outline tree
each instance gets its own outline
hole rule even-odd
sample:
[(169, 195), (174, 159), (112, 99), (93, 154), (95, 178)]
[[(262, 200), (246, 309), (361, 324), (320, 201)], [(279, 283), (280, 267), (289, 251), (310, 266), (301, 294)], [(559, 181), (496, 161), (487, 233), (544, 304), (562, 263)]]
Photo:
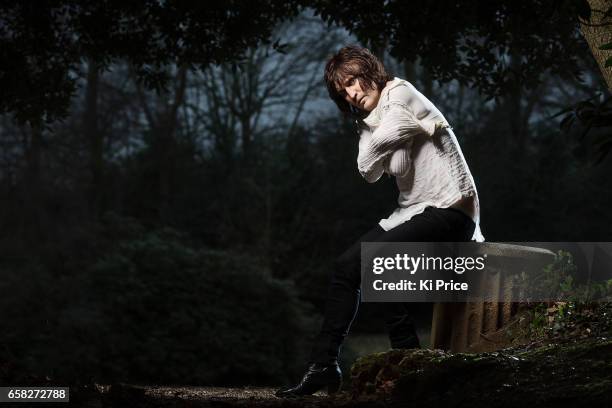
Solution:
[[(263, 45), (246, 51), (243, 59), (233, 65), (229, 63), (210, 67), (194, 75), (190, 85), (187, 117), (196, 118), (206, 139), (206, 155), (216, 166), (216, 172), (223, 175), (223, 182), (215, 190), (219, 191), (211, 201), (219, 200), (226, 210), (218, 223), (227, 226), (228, 236), (238, 228), (240, 233), (235, 233), (233, 241), (255, 239), (265, 257), (275, 250), (281, 252), (296, 235), (285, 236), (280, 242), (274, 242), (279, 236), (278, 220), (283, 216), (283, 201), (286, 195), (294, 195), (301, 187), (297, 182), (308, 169), (291, 162), (290, 152), (296, 140), (304, 137), (302, 120), (322, 97), (327, 99), (322, 79), (322, 69), (325, 59), (347, 36), (341, 28), (326, 29), (321, 20), (306, 12), (295, 19), (276, 28), (272, 36), (283, 40), (275, 45)], [(288, 222), (298, 230), (304, 221), (299, 215), (305, 213), (307, 204), (294, 201)]]
[(179, 123), (178, 112), (184, 103), (187, 84), (188, 69), (186, 65), (182, 65), (175, 70), (172, 92), (165, 91), (152, 107), (140, 86), (137, 90), (140, 102), (147, 121), (147, 126), (149, 134), (149, 141), (153, 166), (156, 170), (156, 182), (158, 214), (161, 221), (168, 221), (170, 212), (169, 208), (174, 186), (176, 182), (174, 173), (178, 156), (176, 134)]
[[(328, 30), (324, 38), (320, 37), (322, 23), (318, 19), (305, 14), (289, 23), (280, 25), (273, 33), (274, 38), (284, 39), (283, 43), (248, 49), (240, 61), (210, 67), (202, 71), (192, 85), (203, 90), (202, 99), (189, 106), (195, 111), (208, 113), (198, 116), (211, 136), (215, 147), (219, 151), (239, 149), (242, 158), (249, 158), (253, 143), (260, 142), (263, 135), (272, 133), (279, 134), (284, 133), (286, 138), (290, 137), (306, 107), (309, 96), (320, 97), (324, 88), (321, 80), (324, 61), (344, 37), (338, 29)], [(275, 47), (281, 51), (275, 53)]]
[(608, 89), (612, 91), (612, 2), (608, 0), (585, 0), (581, 11), (580, 28), (583, 35), (589, 45), (590, 49), (598, 64), (602, 74), (606, 82)]
[(413, 61), (418, 57), (425, 68), (435, 79), (445, 82), (456, 79), (463, 83), (477, 88), (484, 94), (491, 97), (502, 96), (518, 86), (533, 88), (539, 83), (544, 72), (561, 75), (567, 78), (575, 75), (577, 56), (585, 49), (584, 42), (578, 33), (578, 6), (576, 1), (539, 0), (527, 2), (508, 0), (489, 1), (445, 0), (418, 3), (398, 1), (341, 0), (337, 1), (313, 0), (312, 5), (325, 21), (341, 24), (355, 34), (361, 41), (374, 47), (387, 42), (392, 55), (401, 60)]
[[(69, 101), (75, 90), (75, 72), (82, 58), (94, 58), (103, 69), (113, 62), (126, 61), (134, 66), (139, 78), (149, 87), (162, 89), (168, 81), (163, 66), (174, 64), (203, 69), (214, 63), (238, 61), (249, 47), (271, 42), (271, 33), (277, 23), (294, 16), (305, 7), (310, 7), (327, 22), (339, 24), (356, 34), (359, 39), (375, 48), (387, 43), (392, 55), (401, 60), (414, 61), (418, 56), (433, 79), (444, 81), (457, 79), (492, 97), (503, 95), (518, 85), (535, 88), (544, 72), (570, 77), (576, 75), (576, 55), (584, 51), (585, 44), (578, 32), (578, 16), (584, 8), (584, 0), (537, 0), (526, 2), (507, 0), (488, 1), (442, 0), (414, 4), (397, 0), (299, 0), (291, 2), (272, 0), (253, 2), (238, 0), (208, 4), (148, 0), (137, 4), (111, 0), (96, 2), (59, 0), (33, 4), (13, 0), (0, 4), (0, 85), (4, 91), (0, 101), (0, 112), (14, 112), (20, 121), (41, 120), (51, 121), (66, 116)], [(519, 62), (509, 64), (509, 55), (519, 55)]]
[(267, 0), (255, 2), (240, 0), (214, 3), (146, 0), (142, 2), (128, 2), (113, 0), (101, 2), (54, 0), (33, 3), (13, 0), (2, 2), (0, 8), (0, 87), (4, 90), (0, 102), (0, 113), (13, 112), (20, 122), (46, 121), (50, 123), (67, 115), (70, 101), (75, 92), (78, 69), (83, 58), (92, 58), (102, 70), (115, 62), (126, 61), (133, 65), (139, 78), (151, 88), (162, 89), (167, 83), (164, 67), (170, 64), (186, 65), (197, 68), (236, 59), (248, 48), (268, 40), (271, 30), (278, 21), (296, 15), (298, 4), (279, 0)]

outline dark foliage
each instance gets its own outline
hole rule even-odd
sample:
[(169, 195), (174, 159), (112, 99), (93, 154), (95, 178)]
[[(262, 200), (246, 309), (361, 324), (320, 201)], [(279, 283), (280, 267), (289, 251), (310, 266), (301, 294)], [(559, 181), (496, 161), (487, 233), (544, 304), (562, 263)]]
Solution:
[(252, 384), (278, 382), (300, 370), (305, 350), (305, 342), (313, 329), (308, 307), (296, 298), (296, 289), (289, 280), (281, 281), (273, 278), (258, 258), (234, 252), (194, 248), (176, 231), (168, 228), (149, 231), (133, 219), (116, 217), (111, 214), (105, 218), (105, 224), (87, 245), (93, 253), (86, 258), (74, 251), (60, 271), (51, 270), (47, 265), (32, 260), (22, 267), (3, 268), (1, 310), (19, 310), (19, 314), (5, 320), (10, 323), (0, 337), (3, 361), (17, 361), (19, 366), (5, 382), (12, 382), (28, 373), (44, 373), (57, 381), (73, 384), (96, 382), (117, 382), (193, 384), (224, 384), (240, 382)]
[[(391, 177), (368, 186), (356, 171), (357, 136), (351, 124), (323, 109), (303, 115), (288, 125), (274, 115), (260, 121), (258, 130), (251, 128), (265, 101), (255, 84), (271, 80), (263, 69), (268, 54), (306, 53), (301, 44), (270, 36), (276, 24), (309, 5), (328, 22), (339, 22), (379, 51), (385, 46), (406, 63), (418, 59), (414, 81), (452, 122), (480, 191), (483, 231), (488, 240), (525, 241), (609, 240), (610, 161), (593, 168), (580, 140), (581, 129), (571, 127), (563, 134), (549, 116), (571, 103), (575, 93), (583, 100), (596, 89), (575, 79), (578, 70), (593, 78), (592, 57), (577, 34), (574, 2), (534, 1), (456, 2), (236, 1), (211, 3), (158, 2), (71, 2), (58, 0), (33, 3), (7, 1), (0, 3), (0, 100), (1, 124), (0, 211), (2, 276), (0, 306), (8, 324), (0, 337), (1, 355), (22, 371), (86, 382), (94, 380), (210, 383), (276, 383), (302, 363), (314, 315), (308, 302), (322, 308), (333, 258), (395, 208), (396, 191)], [(609, 105), (591, 103), (566, 113), (598, 124), (597, 114), (609, 115)], [(289, 113), (302, 108), (299, 98), (272, 101)], [(212, 64), (226, 62), (207, 84), (198, 76)], [(260, 56), (245, 62), (251, 47), (267, 43)], [(586, 137), (605, 137), (603, 126)], [(304, 76), (315, 79), (323, 72), (313, 71)], [(457, 79), (445, 88), (438, 81)], [(357, 325), (372, 330), (373, 322)], [(206, 98), (216, 103), (203, 108)]]
[[(183, 2), (65, 1), (57, 0), (33, 3), (15, 1), (3, 2), (0, 8), (0, 83), (3, 93), (0, 103), (0, 112), (14, 112), (19, 121), (50, 122), (67, 116), (70, 98), (74, 95), (79, 62), (87, 59), (103, 69), (118, 61), (126, 61), (133, 65), (140, 79), (152, 89), (163, 89), (169, 80), (163, 68), (170, 63), (201, 69), (211, 63), (232, 62), (239, 63), (246, 48), (271, 41), (270, 34), (275, 23), (296, 14), (303, 7), (311, 7), (328, 22), (341, 24), (376, 49), (388, 46), (394, 56), (401, 60), (414, 61), (418, 56), (433, 78), (443, 81), (455, 79), (474, 87), (491, 97), (500, 96), (519, 86), (534, 87), (541, 81), (540, 75), (545, 71), (567, 77), (579, 75), (575, 57), (586, 46), (576, 29), (583, 2), (546, 0), (519, 2), (510, 0), (488, 1), (444, 1), (415, 3), (400, 1), (334, 1), (306, 0), (289, 2), (274, 0), (253, 2), (240, 0), (214, 3)], [(278, 39), (274, 44), (279, 51), (285, 52)]]
[(327, 21), (339, 23), (353, 31), (361, 41), (372, 44), (374, 48), (389, 47), (391, 54), (401, 60), (413, 61), (419, 56), (426, 70), (436, 79), (445, 82), (455, 79), (478, 89), (487, 96), (494, 97), (503, 95), (518, 87), (534, 88), (541, 80), (540, 75), (545, 71), (568, 78), (578, 75), (576, 55), (586, 46), (577, 29), (580, 2), (570, 0), (560, 1), (544, 0), (520, 2), (510, 0), (494, 1), (449, 1), (421, 2), (352, 0), (348, 1), (313, 1), (314, 7)]
[(167, 64), (186, 65), (197, 68), (228, 61), (238, 61), (245, 50), (267, 40), (275, 23), (296, 14), (297, 3), (275, 0), (254, 2), (237, 0), (228, 2), (130, 1), (72, 1), (56, 0), (39, 2), (4, 1), (0, 5), (0, 84), (4, 94), (0, 100), (0, 112), (14, 112), (19, 121), (45, 121), (49, 123), (67, 116), (70, 100), (75, 91), (79, 65), (85, 59), (103, 69), (113, 62), (126, 61), (133, 65), (141, 81), (152, 89), (163, 89), (167, 84), (168, 78), (164, 69)]

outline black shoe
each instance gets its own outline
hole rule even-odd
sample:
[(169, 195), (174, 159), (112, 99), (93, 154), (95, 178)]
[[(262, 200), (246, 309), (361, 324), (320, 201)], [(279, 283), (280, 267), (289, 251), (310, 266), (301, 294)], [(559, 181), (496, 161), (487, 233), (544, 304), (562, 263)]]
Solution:
[(310, 395), (322, 389), (327, 388), (328, 394), (331, 395), (335, 393), (339, 390), (342, 383), (342, 373), (337, 363), (330, 364), (312, 363), (298, 385), (288, 388), (282, 388), (276, 391), (275, 396), (283, 398), (289, 398)]

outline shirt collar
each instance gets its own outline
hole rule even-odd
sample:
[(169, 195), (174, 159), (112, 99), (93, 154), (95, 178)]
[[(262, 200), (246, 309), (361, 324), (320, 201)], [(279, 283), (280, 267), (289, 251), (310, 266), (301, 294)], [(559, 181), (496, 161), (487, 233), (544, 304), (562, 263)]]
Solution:
[(380, 123), (381, 118), (380, 115), (380, 108), (383, 104), (385, 99), (388, 99), (388, 92), (392, 89), (402, 84), (403, 80), (395, 76), (391, 82), (385, 86), (382, 91), (376, 107), (363, 119), (364, 123), (370, 127), (377, 127)]

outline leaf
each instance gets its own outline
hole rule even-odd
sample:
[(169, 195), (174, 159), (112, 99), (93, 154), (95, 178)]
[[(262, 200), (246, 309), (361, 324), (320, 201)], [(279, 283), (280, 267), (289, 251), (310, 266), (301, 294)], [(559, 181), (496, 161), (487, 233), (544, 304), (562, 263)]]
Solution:
[(568, 132), (575, 119), (575, 114), (571, 113), (568, 115), (561, 121), (560, 126), (560, 130), (565, 131), (563, 132)]
[(592, 127), (592, 124), (590, 120), (589, 122), (584, 130), (580, 136), (579, 135), (579, 140), (583, 140), (587, 134), (588, 134)]
[(595, 106), (590, 100), (586, 100), (580, 102), (575, 105), (575, 109), (578, 110), (594, 109), (595, 107)]
[(288, 43), (280, 43), (280, 39), (277, 39), (272, 46), (273, 49), (278, 52), (282, 54), (287, 54), (287, 49), (289, 45)]
[(604, 44), (599, 47), (600, 50), (612, 50), (612, 42), (611, 42)]
[(574, 110), (574, 105), (571, 106), (566, 108), (549, 117), (549, 119), (552, 119), (566, 113), (571, 112)]

